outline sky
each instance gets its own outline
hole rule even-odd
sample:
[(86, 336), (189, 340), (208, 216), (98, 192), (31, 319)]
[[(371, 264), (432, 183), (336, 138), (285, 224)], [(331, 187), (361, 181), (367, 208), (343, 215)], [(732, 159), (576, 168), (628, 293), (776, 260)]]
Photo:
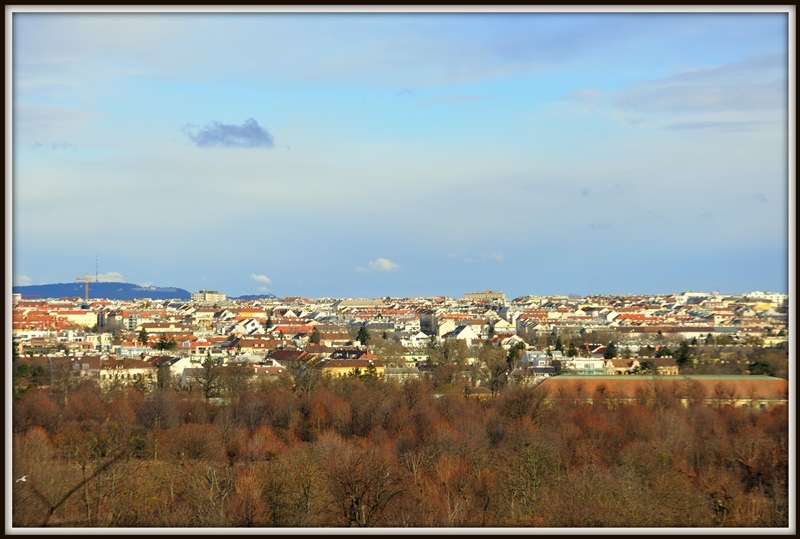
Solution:
[(12, 162), (12, 264), (14, 285), (73, 282), (87, 273), (138, 284), (216, 290), (231, 296), (250, 294), (315, 297), (452, 296), (493, 288), (513, 296), (556, 294), (657, 294), (696, 291), (742, 293), (756, 290), (789, 293), (791, 187), (789, 89), (789, 25), (795, 15), (786, 12), (518, 12), (514, 13), (172, 12), (14, 12), (7, 56), (11, 60)]

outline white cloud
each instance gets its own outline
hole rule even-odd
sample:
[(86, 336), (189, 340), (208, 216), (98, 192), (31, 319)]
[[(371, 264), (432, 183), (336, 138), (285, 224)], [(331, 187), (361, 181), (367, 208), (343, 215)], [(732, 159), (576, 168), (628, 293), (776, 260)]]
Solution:
[[(102, 274), (97, 274), (96, 277), (97, 280), (113, 281), (117, 281), (121, 282), (125, 280), (125, 276), (118, 272), (110, 272)], [(91, 274), (90, 277), (91, 280)]]
[(357, 266), (353, 269), (357, 272), (380, 271), (391, 271), (398, 268), (400, 266), (398, 264), (388, 259), (384, 258), (379, 258), (373, 261), (369, 261), (366, 268), (362, 266)]
[(388, 259), (384, 258), (378, 258), (377, 260), (368, 262), (368, 265), (370, 269), (378, 271), (391, 271), (399, 267), (396, 263)]
[(13, 274), (13, 284), (16, 286), (27, 286), (32, 284), (32, 280), (29, 276), (21, 274)]
[(255, 281), (260, 283), (271, 284), (272, 280), (266, 276), (265, 275), (261, 275), (251, 274), (251, 279)]

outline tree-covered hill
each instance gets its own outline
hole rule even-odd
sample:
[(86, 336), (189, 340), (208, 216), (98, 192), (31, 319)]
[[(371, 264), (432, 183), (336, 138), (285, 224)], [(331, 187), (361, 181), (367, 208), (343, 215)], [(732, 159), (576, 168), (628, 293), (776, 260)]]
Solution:
[[(133, 300), (141, 298), (160, 299), (179, 299), (186, 300), (190, 299), (190, 292), (181, 288), (145, 286), (129, 283), (107, 282), (95, 282), (89, 281), (89, 300), (100, 298), (118, 300)], [(85, 297), (85, 283), (80, 281), (74, 283), (66, 283), (20, 286), (14, 286), (11, 292), (22, 294), (23, 299), (35, 299), (73, 297)]]

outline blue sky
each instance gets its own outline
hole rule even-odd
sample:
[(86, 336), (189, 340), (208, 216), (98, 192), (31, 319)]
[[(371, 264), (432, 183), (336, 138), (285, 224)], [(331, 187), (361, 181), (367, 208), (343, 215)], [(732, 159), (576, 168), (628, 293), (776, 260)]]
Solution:
[(123, 275), (126, 282), (219, 290), (229, 295), (264, 293), (306, 297), (451, 295), (492, 288), (510, 295), (551, 294), (788, 291), (788, 14), (764, 13), (58, 13), (16, 12), (13, 16), (13, 284), (68, 283), (87, 272)]

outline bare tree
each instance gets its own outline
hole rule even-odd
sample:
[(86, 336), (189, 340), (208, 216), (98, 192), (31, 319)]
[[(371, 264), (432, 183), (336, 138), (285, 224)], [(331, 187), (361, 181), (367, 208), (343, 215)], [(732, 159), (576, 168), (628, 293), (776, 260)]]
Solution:
[(328, 471), (328, 482), (329, 490), (338, 507), (341, 521), (345, 526), (369, 527), (380, 523), (381, 516), (391, 500), (402, 494), (400, 476), (391, 459), (391, 453), (375, 447), (359, 447), (355, 444), (345, 442), (334, 459), (331, 459)]

